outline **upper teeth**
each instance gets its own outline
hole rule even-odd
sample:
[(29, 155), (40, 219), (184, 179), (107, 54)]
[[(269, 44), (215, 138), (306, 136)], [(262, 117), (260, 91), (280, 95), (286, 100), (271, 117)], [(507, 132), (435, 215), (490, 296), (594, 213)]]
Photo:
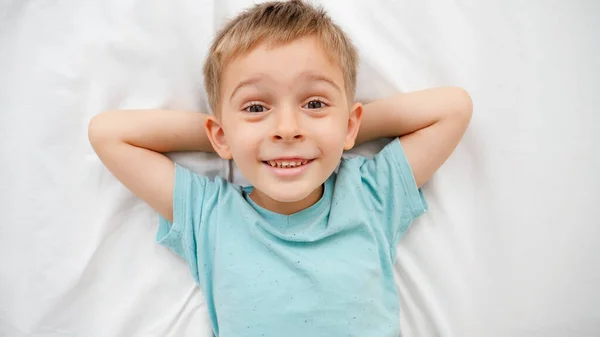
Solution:
[(300, 160), (296, 161), (268, 161), (268, 164), (273, 167), (283, 168), (287, 168), (300, 166), (305, 164), (309, 161), (307, 160)]

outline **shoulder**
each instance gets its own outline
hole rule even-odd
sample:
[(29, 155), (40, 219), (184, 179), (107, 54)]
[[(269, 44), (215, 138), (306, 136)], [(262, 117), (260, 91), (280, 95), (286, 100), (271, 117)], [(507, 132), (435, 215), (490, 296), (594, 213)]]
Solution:
[(174, 196), (175, 200), (181, 198), (192, 199), (193, 204), (215, 204), (219, 201), (238, 198), (242, 196), (242, 187), (229, 181), (221, 176), (216, 174), (212, 175), (208, 175), (200, 174), (194, 170), (176, 163)]
[(355, 155), (345, 159), (341, 162), (338, 176), (342, 178), (343, 184), (354, 184), (356, 190), (360, 190), (365, 200), (379, 206), (387, 205), (391, 207), (403, 203), (411, 204), (411, 208), (417, 209), (416, 213), (420, 213), (425, 208), (422, 192), (418, 189), (415, 179), (401, 143), (396, 137), (384, 146), (376, 155), (367, 157), (359, 155)]
[(412, 173), (401, 143), (396, 137), (383, 146), (374, 154), (375, 151), (346, 153), (340, 164), (339, 172), (353, 171), (362, 176), (381, 176), (385, 177), (394, 172), (412, 177)]

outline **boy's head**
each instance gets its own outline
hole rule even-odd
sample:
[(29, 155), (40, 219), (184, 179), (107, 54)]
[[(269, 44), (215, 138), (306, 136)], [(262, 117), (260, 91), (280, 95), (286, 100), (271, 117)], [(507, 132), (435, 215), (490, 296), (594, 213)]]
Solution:
[(355, 48), (343, 32), (322, 9), (313, 7), (299, 0), (282, 2), (269, 2), (256, 5), (237, 16), (218, 33), (212, 45), (204, 67), (205, 83), (210, 105), (214, 115), (207, 123), (207, 133), (216, 151), (224, 158), (233, 158), (244, 175), (254, 186), (253, 198), (265, 207), (276, 209), (287, 203), (313, 203), (321, 194), (320, 186), (335, 169), (344, 149), (352, 148), (359, 127), (362, 111), (361, 104), (353, 103), (358, 59)]
[(322, 8), (316, 8), (300, 0), (291, 0), (282, 2), (272, 1), (256, 5), (241, 13), (221, 29), (213, 41), (207, 58), (204, 65), (205, 86), (208, 94), (209, 103), (214, 114), (219, 116), (222, 90), (222, 74), (228, 62), (247, 53), (260, 44), (266, 44), (270, 47), (275, 47), (287, 44), (301, 38), (311, 36), (316, 38), (331, 60), (343, 69), (345, 89), (349, 99), (353, 100), (355, 91), (358, 56), (355, 48), (341, 29), (336, 25)]

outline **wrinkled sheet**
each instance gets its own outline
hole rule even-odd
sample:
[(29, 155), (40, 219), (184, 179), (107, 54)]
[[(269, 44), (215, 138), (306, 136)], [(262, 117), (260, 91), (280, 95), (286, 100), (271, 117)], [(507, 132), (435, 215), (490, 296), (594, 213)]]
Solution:
[[(471, 126), (457, 150), (424, 189), (431, 211), (413, 225), (398, 249), (397, 279), (400, 293), (403, 336), (505, 336), (520, 337), (599, 336), (600, 232), (600, 135), (594, 132), (600, 125), (600, 85), (599, 2), (594, 0), (560, 1), (382, 0), (322, 1), (339, 24), (347, 30), (362, 55), (357, 98), (367, 101), (394, 93), (441, 85), (462, 85), (472, 94), (475, 110)], [(202, 61), (216, 28), (252, 1), (172, 0), (105, 0), (65, 1), (1, 0), (0, 9), (0, 337), (210, 336), (211, 332), (202, 293), (194, 285), (184, 262), (154, 241), (158, 215), (119, 184), (99, 161), (87, 141), (87, 121), (104, 109), (157, 108), (207, 110), (201, 72)], [(173, 158), (203, 174), (228, 176), (229, 165), (211, 154), (173, 154)], [(368, 156), (382, 146), (382, 142), (365, 145), (357, 151)], [(238, 171), (234, 172), (236, 182), (244, 182)]]

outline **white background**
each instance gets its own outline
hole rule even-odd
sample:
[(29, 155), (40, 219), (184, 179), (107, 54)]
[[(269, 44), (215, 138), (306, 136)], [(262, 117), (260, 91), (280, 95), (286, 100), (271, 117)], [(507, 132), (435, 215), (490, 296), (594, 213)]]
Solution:
[[(472, 95), (475, 109), (471, 126), (455, 153), (424, 189), (431, 211), (415, 223), (399, 247), (398, 280), (402, 304), (402, 329), (405, 336), (546, 336), (600, 336), (600, 149), (600, 92), (600, 2), (593, 0), (562, 1), (382, 0), (322, 1), (335, 20), (348, 32), (362, 53), (358, 98), (366, 101), (386, 95), (440, 85), (463, 85)], [(204, 300), (181, 260), (154, 242), (157, 214), (122, 187), (101, 164), (87, 142), (87, 123), (92, 116), (105, 109), (138, 108), (207, 109), (202, 86), (201, 65), (215, 28), (253, 1), (175, 0), (128, 0), (50, 1), (0, 0), (0, 337), (210, 336)], [(207, 175), (227, 174), (228, 165), (207, 154), (176, 155), (177, 160)], [(359, 150), (368, 155), (382, 144), (370, 144)]]

